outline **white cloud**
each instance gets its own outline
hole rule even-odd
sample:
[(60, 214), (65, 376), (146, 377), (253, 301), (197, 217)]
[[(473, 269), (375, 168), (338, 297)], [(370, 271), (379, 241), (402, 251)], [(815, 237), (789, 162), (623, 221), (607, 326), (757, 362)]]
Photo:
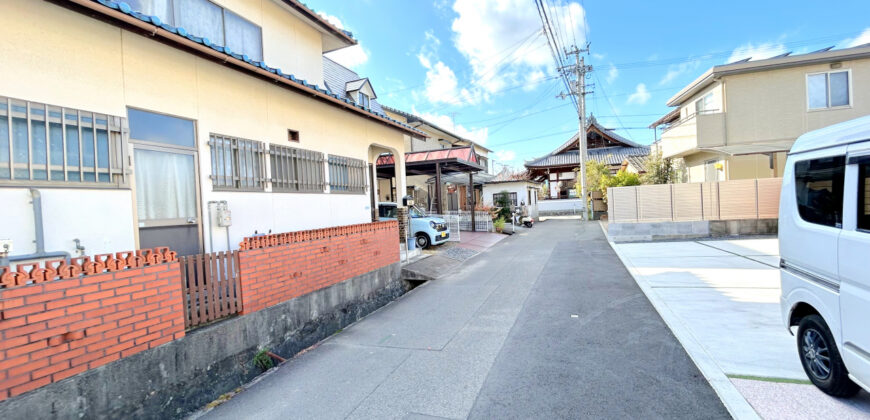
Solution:
[(670, 65), (665, 75), (659, 82), (659, 86), (663, 86), (668, 84), (681, 75), (690, 71), (697, 69), (701, 62), (698, 59), (686, 62), (675, 65)]
[(849, 48), (870, 43), (870, 27), (867, 27), (858, 37), (846, 39), (841, 41), (839, 45), (842, 45), (842, 48)]
[(368, 52), (360, 45), (358, 44), (353, 46), (326, 53), (325, 56), (344, 66), (352, 69), (357, 68), (368, 61)]
[(731, 63), (751, 57), (752, 60), (758, 60), (773, 57), (787, 52), (785, 45), (780, 42), (767, 42), (756, 45), (750, 42), (736, 48), (726, 62), (727, 63)]
[(516, 158), (516, 152), (512, 150), (498, 150), (493, 152), (495, 160), (501, 163), (508, 163), (514, 161)]
[(455, 125), (452, 118), (447, 115), (437, 114), (433, 113), (419, 112), (412, 106), (412, 113), (444, 129), (451, 131), (460, 137), (475, 141), (480, 144), (485, 144), (488, 138), (488, 128), (468, 128), (460, 124), (459, 125)]
[(642, 105), (647, 103), (651, 96), (646, 87), (644, 83), (639, 83), (636, 88), (635, 92), (630, 95), (627, 100), (627, 104), (635, 104)]
[(619, 72), (617, 68), (613, 66), (611, 62), (611, 67), (608, 72), (606, 79), (607, 83), (610, 84), (618, 78)]
[(431, 31), (426, 31), (425, 36), (426, 41), (417, 55), (418, 61), (426, 70), (426, 76), (422, 93), (431, 104), (449, 104), (453, 105), (468, 104), (476, 104), (480, 102), (481, 96), (466, 88), (459, 88), (459, 81), (454, 71), (446, 64), (438, 59), (437, 50), (441, 42)]
[[(474, 80), (471, 89), (480, 89), (486, 94), (493, 94), (507, 85), (524, 81), (522, 76), (537, 71), (554, 74), (552, 58), (543, 34), (535, 35), (526, 40), (529, 35), (540, 29), (541, 25), (538, 14), (532, 2), (525, 0), (456, 0), (452, 9), (459, 15), (452, 23), (455, 46), (469, 62)], [(575, 35), (579, 44), (584, 44), (585, 12), (578, 2), (556, 5), (553, 14), (571, 38)]]
[[(325, 56), (348, 68), (356, 68), (367, 62), (369, 54), (367, 50), (363, 48), (361, 44), (357, 44), (349, 47), (347, 47), (325, 54)], [(330, 23), (340, 29), (346, 29), (339, 18), (321, 12), (318, 14)]]
[(541, 82), (545, 79), (546, 75), (542, 70), (534, 70), (526, 76), (525, 84), (523, 88), (524, 91), (532, 91), (536, 89)]

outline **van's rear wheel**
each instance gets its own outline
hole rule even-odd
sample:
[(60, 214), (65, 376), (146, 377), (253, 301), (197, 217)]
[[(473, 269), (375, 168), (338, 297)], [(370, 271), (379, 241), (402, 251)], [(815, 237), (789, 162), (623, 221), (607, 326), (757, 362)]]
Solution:
[(797, 339), (798, 350), (803, 368), (812, 383), (824, 392), (835, 397), (850, 397), (856, 394), (860, 388), (849, 379), (847, 371), (828, 326), (819, 315), (810, 315), (801, 319), (798, 330)]

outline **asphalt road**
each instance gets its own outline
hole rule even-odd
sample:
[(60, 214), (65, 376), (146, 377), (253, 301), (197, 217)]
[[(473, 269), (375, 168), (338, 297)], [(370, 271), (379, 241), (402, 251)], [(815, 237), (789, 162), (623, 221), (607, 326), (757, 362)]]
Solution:
[(456, 272), (420, 287), (273, 371), (227, 402), (204, 415), (213, 419), (363, 418), (729, 418), (727, 411), (607, 244), (597, 223), (584, 224), (573, 220), (550, 220), (505, 240), (465, 264)]

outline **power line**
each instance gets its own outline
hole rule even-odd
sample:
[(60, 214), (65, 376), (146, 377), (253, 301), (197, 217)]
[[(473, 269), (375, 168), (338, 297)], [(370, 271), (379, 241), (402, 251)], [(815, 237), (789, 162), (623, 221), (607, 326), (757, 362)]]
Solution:
[(634, 140), (630, 132), (623, 127), (625, 127), (617, 113), (615, 108), (612, 103), (610, 99), (607, 95), (604, 86), (600, 81), (596, 74), (594, 74), (595, 79), (598, 83), (604, 97), (609, 105), (619, 124), (624, 129), (630, 140), (634, 141)]
[[(502, 54), (508, 52), (500, 60), (486, 71), (482, 76), (490, 73), (495, 69), (506, 59), (512, 55), (524, 44), (535, 35), (541, 35), (541, 29), (537, 29), (517, 42), (503, 49), (489, 58), (494, 58)], [(406, 87), (382, 93), (383, 95), (387, 95), (420, 87), (425, 86), (425, 82), (420, 84), (408, 87)], [(468, 84), (477, 84), (477, 81), (473, 81)]]

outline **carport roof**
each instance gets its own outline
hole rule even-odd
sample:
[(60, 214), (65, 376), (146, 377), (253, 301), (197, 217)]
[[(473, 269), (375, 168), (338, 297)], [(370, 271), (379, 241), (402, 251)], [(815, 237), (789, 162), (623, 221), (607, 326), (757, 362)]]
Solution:
[[(427, 151), (411, 152), (405, 154), (406, 175), (434, 175), (436, 171), (436, 164), (440, 164), (442, 174), (447, 174), (461, 172), (474, 172), (483, 171), (484, 167), (480, 163), (473, 146), (431, 150)], [(392, 154), (379, 156), (376, 164), (379, 175), (382, 170), (395, 168), (395, 159)], [(393, 175), (391, 170), (388, 175)]]

